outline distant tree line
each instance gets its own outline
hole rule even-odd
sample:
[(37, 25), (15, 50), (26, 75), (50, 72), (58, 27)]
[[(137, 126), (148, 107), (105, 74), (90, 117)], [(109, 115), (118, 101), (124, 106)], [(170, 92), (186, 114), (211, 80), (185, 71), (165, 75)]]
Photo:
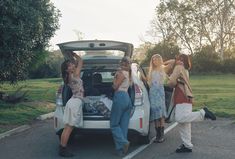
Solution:
[[(211, 46), (205, 46), (207, 47), (203, 47), (200, 51), (193, 52), (195, 53), (189, 55), (192, 61), (192, 68), (191, 72), (195, 74), (199, 74), (206, 73), (210, 74), (221, 73), (235, 73), (235, 57), (227, 58), (223, 60), (221, 60), (220, 56), (209, 47)], [(180, 52), (180, 48), (176, 45), (178, 44), (170, 43), (165, 43), (161, 42), (159, 43), (154, 45), (146, 50), (145, 57), (142, 61), (140, 61), (141, 65), (148, 67), (149, 65), (150, 60), (153, 54), (160, 54), (163, 58), (164, 61), (170, 59), (174, 59)], [(235, 55), (235, 52), (230, 53)]]
[(227, 73), (235, 73), (235, 0), (160, 0), (159, 4), (156, 7), (154, 17), (151, 24), (151, 29), (147, 32), (153, 39), (151, 43), (155, 45), (147, 50), (145, 58), (142, 63), (144, 64), (148, 63), (152, 54), (157, 53), (161, 54), (165, 58), (174, 58), (174, 55), (184, 52), (191, 56), (193, 63), (193, 67), (192, 71), (195, 73), (203, 73), (201, 72), (210, 73), (216, 72)]
[(65, 60), (64, 59), (61, 52), (58, 50), (54, 50), (56, 51), (48, 51), (44, 54), (46, 55), (43, 60), (42, 60), (38, 63), (31, 66), (33, 67), (30, 67), (27, 76), (27, 78), (33, 79), (44, 78), (57, 78), (61, 76), (61, 72), (60, 67), (61, 63)]

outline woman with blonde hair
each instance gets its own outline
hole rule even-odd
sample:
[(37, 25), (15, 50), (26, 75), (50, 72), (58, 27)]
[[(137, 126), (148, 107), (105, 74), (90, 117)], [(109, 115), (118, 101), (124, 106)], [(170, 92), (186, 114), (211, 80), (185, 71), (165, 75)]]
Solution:
[(161, 143), (164, 142), (164, 129), (166, 113), (165, 98), (164, 85), (164, 81), (167, 77), (166, 72), (165, 74), (164, 67), (162, 57), (158, 54), (154, 54), (151, 58), (150, 62), (148, 78), (148, 83), (150, 87), (149, 93), (150, 103), (150, 122), (154, 122), (155, 124), (156, 134), (156, 138), (155, 142)]

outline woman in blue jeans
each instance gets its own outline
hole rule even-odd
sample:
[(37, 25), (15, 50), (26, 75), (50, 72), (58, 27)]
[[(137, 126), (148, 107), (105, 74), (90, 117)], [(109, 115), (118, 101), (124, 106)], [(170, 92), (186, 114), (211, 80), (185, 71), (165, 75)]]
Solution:
[(126, 154), (128, 150), (130, 143), (127, 139), (128, 127), (129, 123), (132, 104), (131, 105), (131, 100), (127, 91), (130, 85), (131, 81), (131, 63), (129, 58), (128, 57), (124, 57), (120, 62), (120, 69), (116, 72), (113, 83), (113, 89), (115, 90), (112, 107), (110, 121), (110, 125), (113, 137), (115, 143), (115, 147), (117, 154), (117, 155), (122, 156)]

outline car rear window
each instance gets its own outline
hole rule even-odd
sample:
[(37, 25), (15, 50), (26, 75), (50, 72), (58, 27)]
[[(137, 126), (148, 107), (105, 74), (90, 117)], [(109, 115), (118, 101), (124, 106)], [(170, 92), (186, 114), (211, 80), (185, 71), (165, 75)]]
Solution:
[(97, 78), (97, 75), (98, 73), (101, 78), (101, 82), (104, 83), (108, 83), (113, 82), (115, 71), (111, 70), (105, 71), (97, 71), (93, 70), (95, 71), (89, 70), (83, 70), (80, 75), (81, 77), (81, 79), (88, 79), (90, 77), (92, 79)]
[(76, 53), (81, 56), (113, 56), (122, 57), (126, 54), (122, 51), (116, 50), (92, 50), (90, 51), (73, 51)]

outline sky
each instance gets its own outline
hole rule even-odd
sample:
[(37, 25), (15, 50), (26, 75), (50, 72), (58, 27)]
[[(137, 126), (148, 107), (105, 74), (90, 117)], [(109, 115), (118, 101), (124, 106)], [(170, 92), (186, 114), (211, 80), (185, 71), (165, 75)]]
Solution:
[(62, 15), (59, 20), (60, 29), (56, 31), (55, 36), (51, 39), (50, 43), (53, 49), (58, 49), (58, 46), (56, 44), (64, 42), (78, 40), (78, 35), (77, 37), (76, 31), (82, 32), (83, 40), (92, 40), (96, 39), (101, 40), (114, 40), (132, 43), (136, 47), (142, 43), (141, 39), (146, 38), (146, 31), (150, 29), (150, 23), (154, 16), (155, 8), (159, 0), (51, 0), (52, 3), (60, 10)]

